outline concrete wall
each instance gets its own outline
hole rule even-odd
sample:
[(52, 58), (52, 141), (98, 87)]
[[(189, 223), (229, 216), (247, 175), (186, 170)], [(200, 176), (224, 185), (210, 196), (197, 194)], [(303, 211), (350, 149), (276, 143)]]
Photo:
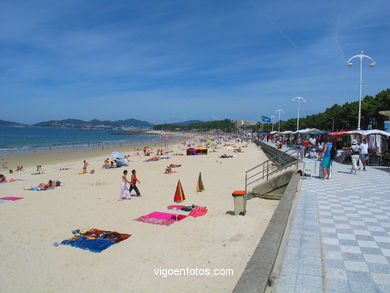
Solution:
[(247, 293), (256, 292), (264, 292), (268, 285), (269, 279), (272, 272), (286, 227), (291, 209), (295, 196), (300, 178), (298, 175), (292, 175), (291, 179), (273, 215), (267, 228), (239, 280), (235, 287), (233, 292), (239, 293), (243, 292)]

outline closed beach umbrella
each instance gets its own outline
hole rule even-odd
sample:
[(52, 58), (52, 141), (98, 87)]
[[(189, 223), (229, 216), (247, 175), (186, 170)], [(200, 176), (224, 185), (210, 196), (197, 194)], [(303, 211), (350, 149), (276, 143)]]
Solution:
[(201, 173), (200, 171), (197, 184), (196, 189), (197, 192), (201, 192), (205, 189), (202, 181)]
[(180, 180), (179, 180), (177, 185), (175, 194), (174, 198), (174, 202), (179, 203), (185, 200), (185, 196)]

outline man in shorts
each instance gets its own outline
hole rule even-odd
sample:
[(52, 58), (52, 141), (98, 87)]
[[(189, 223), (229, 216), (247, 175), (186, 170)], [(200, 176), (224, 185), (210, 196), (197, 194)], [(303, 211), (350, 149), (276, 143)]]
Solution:
[(363, 169), (365, 172), (369, 157), (368, 154), (368, 143), (366, 138), (364, 138), (363, 141), (360, 146), (360, 150), (361, 160), (363, 164)]

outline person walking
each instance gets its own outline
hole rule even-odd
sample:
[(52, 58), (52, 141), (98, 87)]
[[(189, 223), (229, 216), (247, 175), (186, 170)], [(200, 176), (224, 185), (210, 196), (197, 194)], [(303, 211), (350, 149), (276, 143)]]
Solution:
[(321, 166), (323, 170), (323, 178), (324, 180), (329, 179), (330, 173), (330, 169), (332, 161), (331, 158), (331, 150), (333, 145), (332, 144), (327, 137), (324, 142), (324, 146), (323, 157), (322, 161)]
[(132, 190), (134, 189), (136, 193), (136, 194), (139, 198), (141, 195), (136, 185), (138, 183), (136, 182), (141, 183), (138, 179), (136, 175), (136, 170), (132, 170), (132, 174), (131, 179), (129, 191), (131, 193)]
[(131, 183), (127, 178), (128, 171), (126, 170), (124, 170), (123, 173), (123, 175), (121, 179), (120, 190), (120, 192), (119, 199), (117, 200), (121, 201), (125, 198), (127, 199), (131, 199), (131, 195), (129, 190), (126, 185), (127, 183), (131, 184)]
[(353, 173), (353, 170), (355, 175), (357, 174), (358, 168), (357, 164), (359, 159), (360, 152), (360, 148), (357, 140), (353, 140), (351, 147), (351, 158), (352, 164), (351, 173)]
[(368, 139), (364, 138), (362, 143), (360, 145), (360, 154), (361, 160), (363, 164), (363, 169), (365, 172), (369, 157), (368, 154), (368, 145), (367, 140)]

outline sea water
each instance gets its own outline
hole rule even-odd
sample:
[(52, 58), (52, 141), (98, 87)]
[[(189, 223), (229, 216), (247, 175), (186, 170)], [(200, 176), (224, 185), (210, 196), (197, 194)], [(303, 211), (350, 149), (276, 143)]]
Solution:
[(105, 147), (120, 146), (126, 146), (142, 144), (155, 144), (160, 143), (165, 139), (162, 136), (141, 134), (125, 135), (112, 135), (113, 130), (94, 130), (59, 128), (14, 127), (0, 127), (0, 154), (33, 152), (38, 151), (80, 150), (81, 149), (100, 149)]

